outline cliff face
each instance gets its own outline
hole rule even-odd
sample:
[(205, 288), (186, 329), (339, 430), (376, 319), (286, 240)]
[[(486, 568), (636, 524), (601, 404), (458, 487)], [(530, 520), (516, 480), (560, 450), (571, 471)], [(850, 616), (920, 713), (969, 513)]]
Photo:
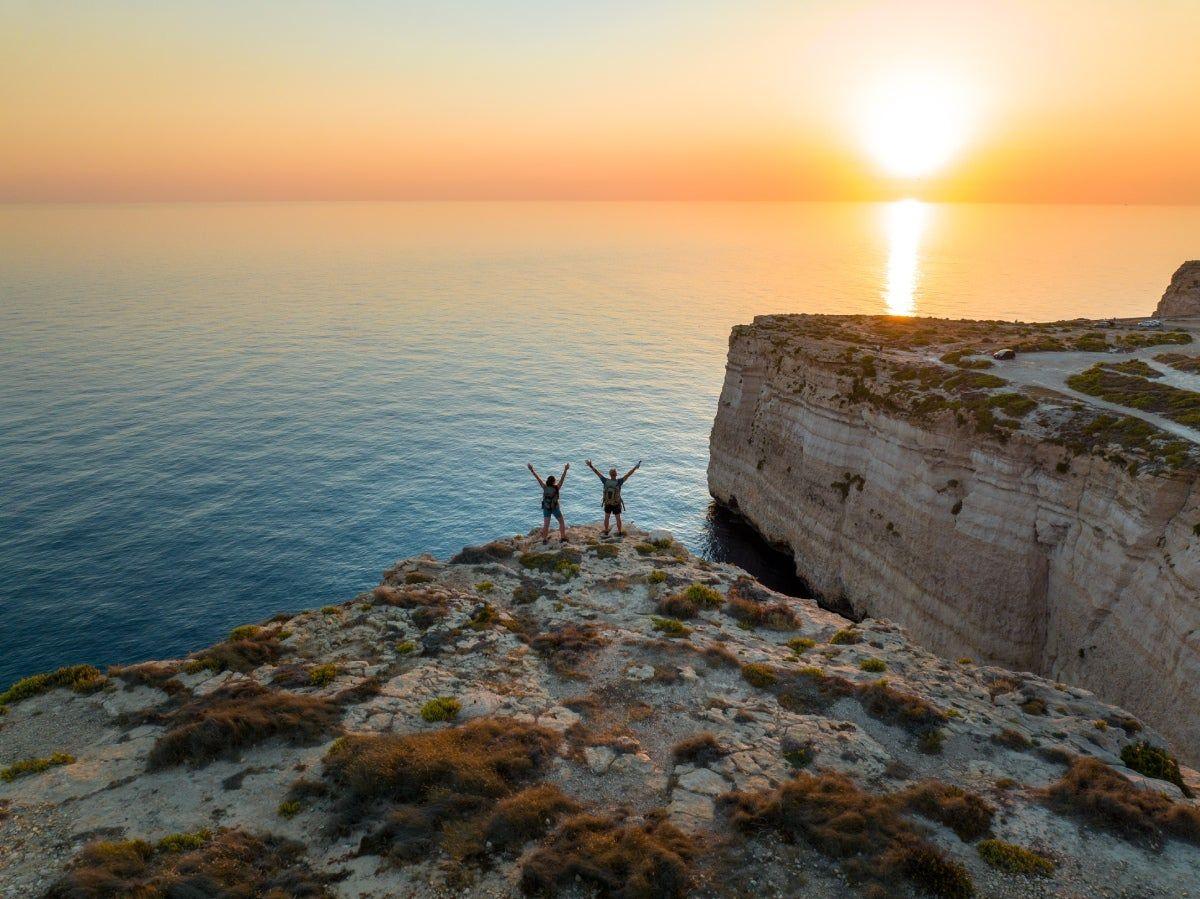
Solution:
[[(101, 672), (81, 666), (21, 682), (0, 697), (0, 896), (224, 895), (386, 897), (585, 896), (594, 892), (659, 899), (698, 896), (793, 896), (800, 882), (807, 895), (969, 896), (1031, 896), (1032, 885), (1004, 865), (1019, 862), (1046, 878), (1036, 894), (1177, 896), (1192, 888), (1200, 853), (1200, 806), (1180, 789), (1200, 786), (1189, 769), (1146, 777), (1142, 757), (1169, 763), (1161, 736), (1082, 689), (975, 663), (939, 660), (886, 620), (851, 623), (806, 601), (774, 594), (734, 567), (697, 560), (665, 534), (635, 532), (622, 542), (589, 527), (572, 529), (573, 546), (544, 546), (532, 538), (503, 539), (464, 551), (447, 563), (424, 556), (394, 565), (379, 587), (350, 601), (238, 628), (223, 642), (178, 659)], [(1098, 816), (1090, 791), (1095, 783), (1138, 800), (1142, 810), (1116, 824)]]
[(1155, 311), (1155, 316), (1161, 318), (1176, 318), (1200, 315), (1200, 260), (1191, 260), (1183, 263), (1173, 276)]
[[(1104, 439), (1089, 445), (1085, 435), (1099, 433), (1096, 419), (1069, 398), (1041, 389), (997, 396), (997, 387), (921, 396), (907, 392), (906, 365), (936, 380), (942, 348), (922, 345), (905, 351), (864, 345), (861, 335), (846, 343), (808, 317), (779, 316), (733, 329), (724, 386), (711, 438), (709, 488), (716, 499), (738, 510), (768, 539), (791, 548), (799, 571), (822, 596), (848, 601), (856, 613), (901, 621), (915, 638), (945, 657), (971, 656), (1083, 686), (1142, 715), (1169, 735), (1193, 761), (1200, 736), (1200, 536), (1200, 493), (1190, 463), (1179, 466)], [(1016, 405), (1015, 394), (1037, 409), (1011, 421), (993, 413)], [(1003, 361), (987, 371), (1004, 378)]]

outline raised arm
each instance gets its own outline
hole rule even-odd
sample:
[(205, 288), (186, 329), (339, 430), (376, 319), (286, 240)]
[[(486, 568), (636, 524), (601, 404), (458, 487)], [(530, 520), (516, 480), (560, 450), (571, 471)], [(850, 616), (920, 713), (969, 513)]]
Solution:
[(565, 481), (568, 472), (570, 467), (570, 463), (568, 461), (564, 466), (559, 482), (560, 487)]
[(602, 480), (605, 479), (603, 475), (594, 465), (590, 459), (589, 460), (585, 460), (588, 467)]
[(528, 468), (540, 485), (544, 487), (543, 479), (539, 476), (533, 467), (531, 463), (527, 463)]
[(642, 461), (640, 460), (623, 476), (622, 481), (626, 480), (630, 477), (641, 467)]

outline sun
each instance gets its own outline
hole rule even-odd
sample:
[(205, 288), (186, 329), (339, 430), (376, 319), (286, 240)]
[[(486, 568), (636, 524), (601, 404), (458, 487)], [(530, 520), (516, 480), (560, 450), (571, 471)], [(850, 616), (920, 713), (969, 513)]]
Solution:
[(930, 176), (942, 170), (962, 148), (968, 132), (968, 110), (962, 90), (946, 79), (896, 79), (879, 85), (865, 95), (860, 107), (860, 129), (865, 148), (886, 175), (902, 179), (916, 179)]

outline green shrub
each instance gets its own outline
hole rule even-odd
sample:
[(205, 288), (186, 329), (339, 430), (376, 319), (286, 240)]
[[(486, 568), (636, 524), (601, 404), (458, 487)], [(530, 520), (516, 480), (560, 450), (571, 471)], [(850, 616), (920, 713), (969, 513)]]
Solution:
[(155, 847), (156, 851), (164, 853), (178, 853), (194, 851), (205, 845), (212, 838), (212, 832), (206, 828), (191, 832), (183, 832), (169, 835), (159, 840)]
[(281, 817), (288, 819), (292, 818), (302, 810), (302, 805), (300, 801), (292, 799), (281, 802), (277, 809), (277, 814)]
[(797, 637), (791, 639), (787, 642), (787, 646), (792, 649), (795, 653), (800, 654), (816, 645), (816, 641), (807, 637)]
[(977, 853), (990, 866), (1006, 873), (1023, 875), (1048, 876), (1054, 874), (1055, 864), (1050, 859), (1017, 845), (994, 839), (986, 839), (977, 844)]
[(635, 549), (639, 555), (645, 556), (653, 554), (656, 550), (654, 543), (642, 542), (635, 545)]
[(234, 641), (253, 638), (257, 635), (260, 629), (259, 625), (247, 624), (235, 628), (231, 631), (227, 640)]
[(338, 666), (332, 663), (328, 663), (313, 667), (309, 672), (309, 684), (316, 687), (324, 687), (333, 682), (339, 673)]
[(1120, 756), (1123, 763), (1129, 768), (1145, 776), (1166, 781), (1176, 785), (1187, 798), (1193, 795), (1182, 779), (1180, 769), (1177, 760), (1163, 749), (1143, 741), (1126, 745), (1122, 750)]
[(878, 673), (885, 671), (888, 667), (884, 660), (877, 658), (867, 658), (860, 661), (859, 665), (860, 669), (867, 672)]
[(30, 758), (18, 761), (0, 771), (0, 780), (11, 782), (21, 777), (42, 772), (54, 767), (72, 764), (76, 760), (74, 756), (64, 753), (55, 753), (50, 756), (39, 758)]
[(52, 672), (36, 674), (17, 681), (0, 695), (0, 705), (9, 705), (60, 687), (69, 688), (78, 693), (91, 693), (103, 687), (107, 682), (107, 678), (91, 665), (84, 664), (59, 668)]
[(565, 559), (559, 561), (555, 567), (555, 572), (560, 575), (568, 579), (574, 578), (580, 574), (582, 567), (578, 564)]
[(683, 595), (700, 607), (718, 608), (723, 604), (724, 598), (721, 593), (709, 586), (698, 583), (693, 583), (683, 591)]
[(473, 630), (478, 631), (486, 630), (498, 621), (500, 616), (496, 608), (489, 603), (485, 603), (475, 610), (468, 620), (467, 626)]
[(596, 556), (601, 559), (611, 559), (616, 558), (619, 554), (619, 547), (614, 544), (598, 544), (594, 551)]
[(486, 594), (490, 593), (494, 590), (495, 586), (493, 582), (489, 580), (485, 580), (476, 584), (475, 588), (478, 592)]
[(676, 619), (656, 616), (652, 616), (652, 620), (654, 629), (661, 632), (670, 637), (685, 637), (690, 634), (691, 630), (680, 621)]
[(415, 651), (417, 647), (416, 643), (410, 639), (396, 643), (395, 650), (397, 653), (402, 655), (411, 653)]
[(320, 608), (321, 613), (327, 615), (335, 615), (340, 613), (341, 609), (338, 605), (327, 605)]
[(853, 627), (840, 629), (831, 636), (829, 643), (836, 645), (850, 645), (859, 643), (863, 640), (861, 636)]
[[(667, 579), (667, 575), (665, 571), (659, 569), (655, 569), (648, 574), (646, 579), (649, 584), (655, 585), (664, 583)], [(1200, 528), (1200, 524), (1196, 527)]]
[(742, 678), (753, 686), (760, 688), (765, 688), (775, 684), (779, 680), (775, 670), (769, 665), (758, 663), (749, 663), (742, 666), (741, 670)]
[(455, 719), (461, 709), (461, 704), (458, 700), (451, 697), (437, 697), (426, 702), (420, 709), (420, 716), (427, 722), (431, 723)]

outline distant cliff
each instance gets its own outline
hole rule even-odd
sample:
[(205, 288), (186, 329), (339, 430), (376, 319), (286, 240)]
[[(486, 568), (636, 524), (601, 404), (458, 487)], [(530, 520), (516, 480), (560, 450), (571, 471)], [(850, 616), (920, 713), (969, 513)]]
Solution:
[(1195, 772), (1178, 768), (1162, 738), (1131, 715), (1075, 687), (966, 660), (940, 660), (886, 620), (854, 624), (805, 600), (775, 594), (732, 566), (697, 559), (663, 532), (604, 538), (594, 526), (572, 529), (572, 546), (517, 537), (466, 549), (447, 563), (425, 555), (395, 564), (377, 588), (350, 601), (235, 628), (226, 639), (187, 657), (100, 672), (83, 665), (26, 679), (0, 696), (0, 895), (7, 897), (193, 896), (424, 897), (610, 896), (643, 899), (798, 895), (826, 896), (1178, 896), (1193, 889), (1200, 858), (1200, 809)]
[(1183, 263), (1173, 276), (1155, 311), (1155, 316), (1161, 318), (1174, 318), (1194, 316), (1200, 316), (1200, 260), (1191, 260)]
[[(1149, 337), (1130, 330), (1098, 330), (1080, 322), (1044, 326), (853, 317), (767, 316), (733, 330), (725, 380), (712, 433), (708, 481), (713, 497), (743, 514), (767, 539), (792, 550), (797, 570), (824, 597), (847, 601), (857, 613), (900, 621), (921, 642), (949, 658), (966, 655), (1080, 685), (1137, 712), (1172, 737), (1193, 761), (1200, 757), (1200, 502), (1195, 446), (1106, 401), (1040, 385), (1039, 358), (1051, 369), (1082, 370), (1096, 362), (1167, 370), (1152, 360), (1153, 341), (1190, 341), (1188, 334)], [(1019, 347), (1018, 362), (997, 362), (971, 351)], [(1116, 379), (1139, 383), (1145, 379), (1099, 368)], [(1136, 349), (1139, 358), (1093, 352)], [(1016, 372), (1035, 385), (1018, 386)]]

